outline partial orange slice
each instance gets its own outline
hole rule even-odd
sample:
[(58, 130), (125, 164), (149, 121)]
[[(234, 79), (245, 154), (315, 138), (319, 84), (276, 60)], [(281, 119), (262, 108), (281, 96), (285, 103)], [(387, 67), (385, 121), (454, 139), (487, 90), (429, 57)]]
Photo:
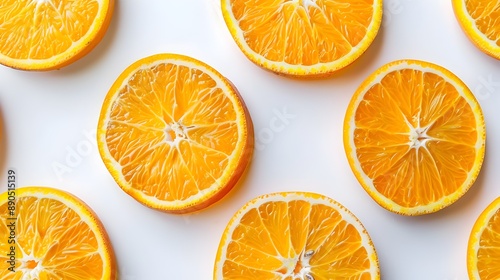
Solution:
[(117, 279), (117, 267), (112, 247), (106, 231), (95, 213), (82, 201), (71, 194), (61, 190), (45, 187), (23, 187), (13, 191), (4, 192), (0, 196), (0, 247), (1, 253), (0, 258), (0, 279), (100, 279), (104, 280)]
[(361, 223), (349, 210), (330, 198), (316, 193), (298, 192), (284, 192), (262, 195), (248, 202), (232, 217), (224, 232), (217, 252), (213, 278), (218, 280), (283, 279), (289, 280), (302, 279), (310, 280), (315, 279), (380, 279), (378, 260), (374, 246), (367, 232)]
[(471, 41), (483, 52), (497, 59), (500, 59), (500, 1), (478, 0), (452, 0), (454, 11), (460, 25)]
[(56, 1), (50, 0), (1, 0), (0, 5), (0, 63), (13, 68), (28, 70), (53, 70), (66, 66), (81, 58), (95, 47), (102, 39), (110, 22), (113, 12), (114, 0), (60, 0)]
[(500, 197), (498, 197), (480, 214), (473, 227), (469, 238), (467, 254), (467, 264), (469, 279), (474, 280), (495, 280), (500, 279)]
[(221, 0), (223, 16), (231, 34), (238, 46), (249, 59), (263, 68), (282, 74), (296, 76), (321, 76), (329, 74), (350, 64), (363, 54), (372, 43), (379, 29), (382, 18), (382, 0), (356, 0), (346, 1), (324, 0), (266, 0), (258, 1), (236, 0)]
[(172, 213), (185, 213), (202, 209), (221, 199), (238, 181), (250, 160), (253, 150), (253, 125), (247, 109), (241, 97), (235, 87), (217, 71), (205, 63), (186, 56), (175, 54), (158, 54), (140, 60), (132, 64), (118, 77), (105, 98), (98, 125), (98, 147), (102, 158), (107, 168), (120, 187), (126, 192), (140, 202), (150, 207)]
[(356, 177), (363, 187), (374, 200), (388, 210), (405, 215), (416, 215), (434, 212), (448, 206), (464, 195), (474, 182), (479, 173), (485, 153), (485, 126), (484, 119), (480, 106), (472, 93), (456, 75), (440, 66), (428, 62), (413, 60), (400, 60), (384, 65), (368, 77), (359, 87), (349, 103), (344, 122), (344, 144), (348, 162)]

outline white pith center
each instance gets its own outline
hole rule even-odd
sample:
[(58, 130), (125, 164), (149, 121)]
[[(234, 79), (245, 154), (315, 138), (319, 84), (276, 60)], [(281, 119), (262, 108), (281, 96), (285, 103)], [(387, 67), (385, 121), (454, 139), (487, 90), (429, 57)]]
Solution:
[(178, 122), (173, 122), (175, 123), (167, 124), (164, 129), (165, 141), (170, 144), (176, 145), (179, 141), (187, 139), (187, 131), (188, 127), (184, 126), (183, 124)]
[(409, 140), (409, 144), (410, 148), (414, 148), (419, 149), (417, 148), (424, 147), (424, 149), (426, 144), (430, 139), (431, 141), (431, 137), (427, 135), (427, 131), (429, 127), (422, 128), (420, 127), (415, 127), (417, 128), (410, 127)]
[(306, 11), (311, 7), (319, 8), (317, 4), (316, 5), (316, 0), (288, 0), (288, 1), (284, 3), (290, 3), (294, 4), (298, 6), (302, 6)]
[(20, 261), (21, 265), (18, 269), (24, 272), (22, 277), (21, 280), (38, 279), (40, 278), (40, 273), (45, 269), (42, 265), (42, 261), (41, 260), (36, 258), (31, 254), (22, 258)]
[(315, 251), (309, 250), (311, 251), (304, 252), (297, 256), (293, 258), (288, 258), (283, 260), (283, 268), (279, 271), (283, 274), (282, 277), (284, 279), (291, 276), (293, 280), (315, 280), (311, 273), (311, 267), (309, 263), (311, 258)]

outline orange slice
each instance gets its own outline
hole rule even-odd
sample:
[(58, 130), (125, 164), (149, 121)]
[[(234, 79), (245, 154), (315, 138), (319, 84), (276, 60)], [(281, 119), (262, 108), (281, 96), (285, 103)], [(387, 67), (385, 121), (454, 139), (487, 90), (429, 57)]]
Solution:
[(461, 27), (472, 42), (483, 52), (497, 59), (500, 59), (500, 2), (496, 1), (480, 0), (452, 0), (454, 11), (458, 21)]
[(359, 182), (373, 199), (382, 206), (389, 210), (400, 214), (415, 215), (434, 212), (451, 204), (465, 194), (477, 177), (483, 161), (485, 150), (485, 124), (481, 109), (476, 99), (464, 83), (454, 74), (440, 66), (427, 62), (412, 60), (400, 60), (384, 65), (368, 77), (359, 87), (349, 103), (344, 122), (344, 145), (349, 164)]
[(474, 225), (469, 238), (467, 254), (467, 264), (469, 279), (474, 280), (495, 280), (500, 279), (500, 197), (497, 197), (480, 215)]
[(296, 76), (321, 76), (329, 74), (350, 64), (365, 52), (375, 38), (380, 26), (382, 18), (382, 0), (356, 0), (346, 1), (324, 0), (266, 0), (258, 1), (236, 0), (221, 0), (223, 16), (231, 34), (237, 44), (242, 51), (251, 61), (264, 68), (282, 74)]
[(117, 269), (113, 250), (105, 229), (95, 213), (82, 201), (71, 194), (61, 190), (45, 187), (23, 187), (16, 190), (4, 192), (0, 196), (0, 249), (2, 253), (0, 257), (0, 279), (101, 279), (105, 280), (117, 278)]
[(301, 192), (284, 192), (263, 195), (251, 200), (234, 215), (225, 229), (217, 252), (213, 279), (241, 280), (246, 279), (284, 279), (288, 280), (301, 279), (380, 279), (378, 260), (373, 244), (367, 232), (361, 223), (351, 212), (334, 200), (320, 194)]
[(205, 63), (186, 56), (175, 54), (159, 54), (139, 60), (127, 68), (118, 78), (109, 91), (104, 101), (100, 116), (97, 135), (100, 154), (107, 168), (120, 187), (138, 201), (150, 207), (172, 213), (184, 213), (202, 209), (221, 199), (237, 182), (250, 160), (253, 150), (253, 126), (250, 116), (240, 95), (230, 82), (214, 69)]
[(1, 0), (0, 5), (0, 63), (13, 68), (28, 70), (52, 70), (66, 66), (81, 58), (90, 51), (100, 42), (106, 31), (112, 16), (114, 0), (60, 0), (56, 1), (50, 0)]

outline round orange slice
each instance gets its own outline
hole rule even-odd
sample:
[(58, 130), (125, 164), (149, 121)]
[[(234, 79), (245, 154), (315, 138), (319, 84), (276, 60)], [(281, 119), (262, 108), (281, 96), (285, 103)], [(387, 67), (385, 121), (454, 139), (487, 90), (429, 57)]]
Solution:
[(217, 71), (205, 63), (186, 56), (175, 54), (159, 54), (144, 58), (132, 64), (117, 79), (106, 96), (99, 119), (97, 137), (99, 151), (108, 170), (121, 188), (138, 201), (150, 207), (172, 213), (186, 213), (202, 209), (221, 199), (238, 181), (250, 160), (253, 150), (253, 125), (247, 109), (241, 97), (235, 87)]
[(66, 66), (81, 58), (95, 47), (102, 39), (110, 22), (113, 12), (114, 0), (60, 0), (56, 1), (48, 0), (1, 0), (0, 5), (0, 51), (0, 63), (10, 67), (25, 70), (53, 70)]
[(2, 238), (0, 242), (0, 279), (117, 279), (117, 267), (111, 243), (103, 226), (95, 213), (82, 201), (73, 195), (64, 191), (47, 187), (23, 187), (16, 190), (10, 190), (0, 195), (0, 234)]
[(434, 212), (450, 205), (466, 193), (477, 177), (483, 161), (485, 150), (485, 127), (484, 118), (479, 104), (467, 86), (454, 74), (440, 66), (428, 62), (413, 60), (401, 60), (386, 64), (369, 76), (359, 87), (349, 103), (344, 122), (344, 144), (348, 162), (356, 177), (363, 187), (374, 200), (388, 210), (405, 215), (416, 215)]
[(474, 280), (493, 280), (500, 279), (500, 196), (489, 205), (484, 210), (477, 219), (473, 227), (469, 238), (467, 254), (467, 264), (469, 279)]
[(350, 211), (334, 200), (320, 194), (303, 192), (283, 192), (263, 195), (248, 202), (233, 216), (225, 229), (217, 252), (213, 278), (218, 280), (243, 279), (307, 279), (380, 279), (378, 259), (374, 246), (367, 232), (361, 223)]
[(452, 0), (453, 8), (457, 19), (461, 27), (472, 42), (483, 52), (497, 59), (500, 59), (500, 4), (498, 1), (460, 0)]
[(237, 44), (242, 51), (251, 61), (264, 68), (280, 74), (295, 76), (322, 76), (327, 75), (350, 64), (363, 54), (375, 38), (380, 26), (382, 18), (382, 0), (356, 0), (346, 1), (324, 0), (266, 0), (258, 1), (236, 0), (221, 0), (223, 16), (231, 34)]

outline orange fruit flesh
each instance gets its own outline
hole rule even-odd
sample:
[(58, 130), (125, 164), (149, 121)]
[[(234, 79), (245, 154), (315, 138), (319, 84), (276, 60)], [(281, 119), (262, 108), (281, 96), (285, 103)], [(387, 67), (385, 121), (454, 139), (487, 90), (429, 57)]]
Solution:
[(497, 198), (484, 210), (478, 218), (474, 226), (469, 240), (467, 266), (470, 280), (489, 280), (500, 279), (500, 198)]
[(251, 206), (229, 233), (226, 250), (219, 247), (218, 259), (226, 258), (220, 269), (224, 279), (295, 279), (300, 276), (305, 277), (299, 279), (373, 279), (373, 264), (370, 259), (373, 258), (374, 251), (368, 251), (366, 237), (362, 237), (358, 228), (343, 218), (345, 214), (340, 212), (336, 209), (324, 204), (311, 204), (309, 200), (294, 199), (287, 201), (275, 201), (267, 202), (255, 207)]
[(500, 5), (496, 1), (478, 0), (466, 0), (466, 8), (479, 31), (490, 40), (500, 47)]
[[(344, 3), (320, 0), (316, 1), (302, 1), (308, 4), (301, 5), (296, 1), (278, 1), (272, 0), (260, 1), (258, 5), (244, 0), (233, 0), (232, 3), (234, 15), (244, 33), (246, 41), (251, 49), (273, 61), (281, 61), (291, 64), (311, 65), (333, 61), (338, 59), (345, 55), (364, 38), (367, 32), (367, 28), (371, 21), (373, 12), (373, 1), (351, 1), (351, 3)], [(341, 14), (349, 16), (337, 16)]]
[[(228, 158), (234, 149), (238, 135), (235, 112), (231, 109), (220, 88), (215, 88), (216, 84), (208, 75), (198, 70), (182, 66), (166, 65), (162, 64), (150, 70), (140, 70), (130, 79), (129, 86), (123, 89), (117, 102), (111, 113), (107, 136), (107, 143), (112, 155), (122, 167), (124, 178), (138, 189), (142, 190), (146, 195), (169, 201), (184, 200), (211, 186), (222, 174), (228, 163)], [(177, 86), (179, 87), (174, 95), (148, 95), (143, 93)], [(193, 94), (201, 91), (206, 92), (200, 100)], [(164, 170), (167, 166), (163, 165), (164, 161), (173, 163), (169, 170)], [(198, 82), (189, 83), (191, 75), (197, 76)], [(163, 182), (171, 189), (154, 187)], [(191, 108), (192, 98), (198, 99), (197, 105)], [(134, 108), (119, 105), (121, 104), (136, 104)], [(219, 142), (211, 142), (210, 136), (215, 137)], [(141, 98), (141, 102), (124, 100)], [(205, 160), (201, 161), (197, 156), (204, 154)], [(147, 84), (155, 84), (156, 89), (149, 88)], [(160, 106), (170, 106), (177, 103), (176, 108)], [(160, 100), (156, 98), (169, 98), (172, 100)], [(163, 112), (163, 115), (154, 115), (158, 112)], [(141, 143), (150, 143), (146, 147)], [(142, 156), (134, 157), (135, 153)], [(185, 186), (180, 189), (175, 186)], [(154, 77), (155, 81), (149, 80)]]
[(479, 173), (484, 157), (486, 136), (484, 118), (479, 104), (473, 94), (457, 76), (443, 67), (423, 61), (413, 60), (397, 60), (381, 67), (367, 78), (356, 91), (348, 107), (344, 121), (344, 142), (347, 158), (354, 174), (363, 187), (376, 202), (388, 210), (405, 215), (419, 215), (435, 212), (453, 203), (465, 194), (475, 181)]
[[(166, 211), (188, 212), (206, 207), (219, 199), (234, 186), (249, 162), (253, 148), (253, 128), (249, 114), (235, 88), (227, 81), (228, 90), (216, 79), (204, 70), (197, 69), (196, 63), (191, 65), (181, 59), (176, 61), (176, 55), (158, 55), (165, 56), (165, 61), (154, 62), (150, 67), (143, 67), (130, 75), (115, 97), (109, 97), (101, 115), (100, 128), (103, 132), (101, 152), (105, 157), (108, 152), (112, 161), (104, 161), (122, 188), (141, 202), (154, 208), (158, 207)], [(123, 79), (117, 82), (117, 86), (122, 86)], [(231, 90), (231, 95), (222, 91)]]
[(500, 208), (489, 221), (487, 226), (484, 230), (481, 237), (480, 246), (477, 253), (477, 258), (480, 260), (477, 268), (482, 279), (500, 279), (500, 212)]
[(294, 76), (324, 76), (350, 64), (366, 50), (374, 39), (378, 31), (382, 17), (382, 0), (356, 0), (345, 3), (329, 0), (302, 0), (280, 1), (270, 0), (256, 1), (234, 0), (222, 0), (222, 9), (225, 21), (234, 39), (240, 48), (250, 60), (266, 69), (282, 74)]
[[(355, 120), (354, 142), (362, 169), (373, 182), (376, 190), (396, 203), (406, 207), (414, 207), (426, 202), (431, 202), (453, 193), (464, 183), (475, 159), (477, 138), (476, 119), (470, 106), (458, 93), (456, 88), (436, 74), (407, 69), (390, 73), (366, 92), (364, 99), (357, 109)], [(397, 93), (411, 94), (411, 98), (402, 98)], [(387, 108), (398, 108), (392, 110)]]
[[(0, 30), (0, 61), (9, 66), (16, 68), (28, 70), (49, 70), (59, 68), (67, 65), (82, 57), (97, 45), (104, 35), (111, 19), (114, 1), (100, 0), (58, 1), (2, 0), (0, 4), (0, 22), (2, 22), (2, 30)], [(100, 9), (106, 9), (105, 14), (101, 15)]]
[[(4, 254), (0, 255), (0, 279), (24, 279), (27, 275), (31, 275), (37, 279), (114, 279), (116, 275), (113, 253), (111, 247), (107, 248), (104, 256), (102, 242), (98, 238), (108, 239), (101, 224), (97, 220), (87, 221), (95, 217), (81, 215), (58, 198), (53, 198), (50, 194), (40, 198), (40, 193), (35, 196), (19, 196), (16, 201), (17, 215), (15, 222), (16, 237), (15, 252), (16, 258), (15, 272), (10, 271), (9, 257)], [(10, 229), (7, 225), (11, 222), (7, 203), (3, 203), (0, 207), (0, 231), (2, 236), (9, 236)], [(9, 252), (12, 245), (8, 243), (7, 237), (0, 240), (1, 252)], [(95, 223), (102, 236), (96, 236), (95, 229), (89, 223)], [(107, 258), (112, 263), (105, 263), (102, 258)]]
[[(11, 12), (3, 15), (3, 22), (5, 22), (6, 28), (13, 28), (14, 34), (4, 33), (0, 33), (0, 40), (3, 44), (0, 47), (3, 50), (8, 50), (5, 55), (16, 58), (25, 59), (46, 59), (65, 51), (75, 42), (79, 40), (83, 35), (87, 33), (96, 16), (98, 8), (98, 3), (94, 0), (84, 0), (79, 2), (69, 3), (63, 6), (59, 3), (60, 7), (56, 7), (49, 1), (25, 1), (26, 5), (20, 5), (18, 1), (6, 1), (4, 9), (12, 10)], [(16, 37), (15, 45), (31, 46), (31, 48), (8, 48), (6, 46), (15, 42), (7, 39), (12, 36)], [(38, 26), (38, 30), (29, 29), (25, 22), (28, 19), (32, 21), (33, 26)], [(72, 20), (68, 22), (68, 17), (78, 17), (78, 24), (75, 24)], [(68, 9), (73, 5), (78, 6), (78, 9)], [(45, 33), (40, 30), (50, 30), (50, 32)]]
[(500, 59), (500, 6), (498, 1), (476, 0), (451, 0), (455, 15), (462, 29), (472, 42), (483, 52), (496, 59)]

